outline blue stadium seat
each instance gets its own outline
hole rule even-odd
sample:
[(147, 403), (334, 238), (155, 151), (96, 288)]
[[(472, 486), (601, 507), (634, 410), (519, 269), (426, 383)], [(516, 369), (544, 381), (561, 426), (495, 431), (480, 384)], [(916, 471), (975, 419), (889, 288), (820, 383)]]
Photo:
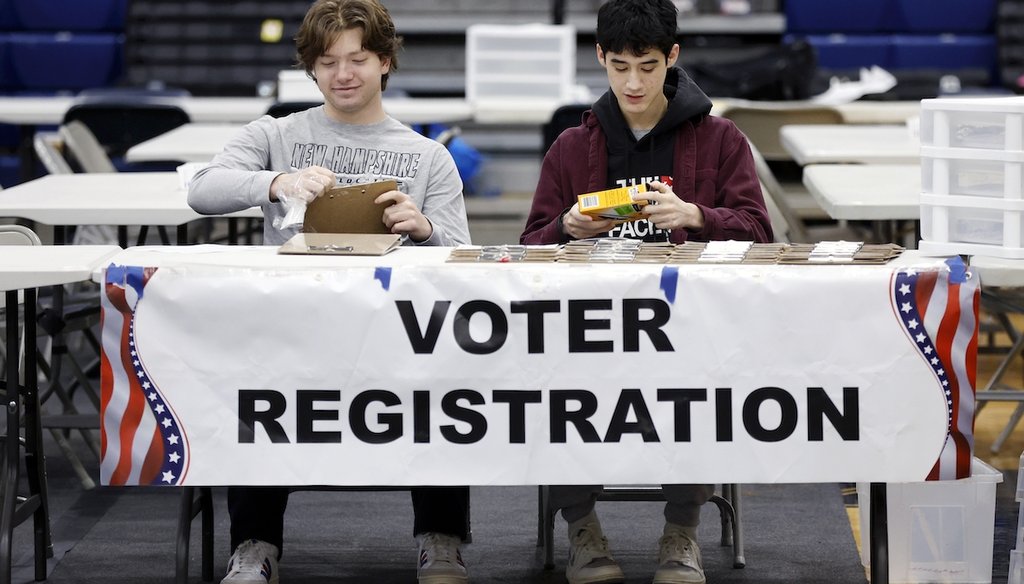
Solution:
[(4, 31), (18, 28), (17, 22), (14, 15), (13, 8), (13, 0), (0, 0), (0, 30)]
[(973, 68), (991, 70), (995, 67), (997, 53), (996, 40), (993, 35), (893, 35), (892, 69), (927, 69), (952, 70)]
[(10, 34), (0, 33), (0, 90), (10, 90), (17, 87), (14, 78), (10, 55)]
[(912, 33), (980, 33), (991, 32), (997, 9), (997, 0), (894, 0), (891, 30)]
[[(876, 65), (883, 68), (889, 68), (891, 61), (891, 36), (887, 35), (809, 35), (805, 38), (816, 50), (818, 57), (818, 67), (835, 70), (857, 69)], [(787, 36), (787, 40), (794, 37)]]
[(0, 0), (0, 2), (8, 2), (12, 5), (14, 14), (22, 30), (39, 31), (120, 31), (124, 29), (127, 9), (127, 0)]
[(784, 5), (788, 33), (876, 33), (882, 29), (889, 15), (889, 1), (883, 0), (785, 0)]
[(49, 90), (75, 90), (112, 84), (123, 72), (123, 36), (118, 34), (74, 33), (11, 33), (9, 50), (14, 76), (21, 88)]

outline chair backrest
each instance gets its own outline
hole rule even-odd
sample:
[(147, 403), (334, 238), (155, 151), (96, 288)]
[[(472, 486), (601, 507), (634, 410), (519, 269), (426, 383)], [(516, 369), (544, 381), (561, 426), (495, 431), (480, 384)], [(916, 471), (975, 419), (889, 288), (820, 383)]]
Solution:
[(33, 146), (36, 154), (43, 166), (49, 174), (72, 174), (73, 170), (64, 157), (63, 152), (63, 141), (58, 132), (37, 132), (33, 138)]
[(323, 101), (286, 101), (284, 102), (276, 102), (269, 107), (266, 114), (276, 118), (280, 118), (297, 112), (304, 111), (310, 108), (322, 105)]
[(570, 104), (558, 107), (552, 114), (551, 119), (542, 127), (543, 139), (543, 152), (546, 153), (557, 138), (563, 131), (569, 128), (577, 126), (581, 123), (583, 113), (592, 108), (590, 104)]
[(757, 175), (760, 182), (775, 234), (776, 241), (795, 242), (808, 242), (808, 235), (806, 227), (803, 221), (789, 203), (784, 191), (767, 162), (760, 152), (758, 148), (748, 137)]
[(25, 226), (17, 225), (0, 225), (0, 246), (7, 245), (41, 245), (41, 240), (35, 232)]
[(769, 193), (763, 182), (759, 181), (768, 215), (772, 226), (774, 242), (779, 243), (794, 243), (790, 233), (790, 225), (785, 216), (775, 202), (775, 198)]
[(840, 111), (832, 107), (822, 106), (751, 106), (731, 106), (725, 109), (721, 116), (733, 121), (736, 125), (760, 151), (765, 160), (791, 160), (789, 153), (782, 147), (779, 132), (782, 126), (793, 124), (840, 124), (845, 122)]
[(180, 126), (190, 122), (190, 118), (186, 111), (178, 106), (165, 103), (156, 103), (144, 100), (134, 101), (126, 99), (117, 101), (105, 98), (77, 103), (66, 111), (62, 124), (66, 124), (72, 121), (80, 121), (86, 125), (111, 158), (122, 158), (130, 147)]
[(116, 168), (99, 142), (88, 127), (82, 121), (74, 120), (60, 126), (59, 133), (73, 156), (83, 171), (88, 173), (117, 172)]

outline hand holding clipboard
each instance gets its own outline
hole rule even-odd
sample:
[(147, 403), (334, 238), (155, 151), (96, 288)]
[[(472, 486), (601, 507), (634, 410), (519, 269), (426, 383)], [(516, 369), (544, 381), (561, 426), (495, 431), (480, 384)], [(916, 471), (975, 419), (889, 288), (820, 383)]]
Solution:
[(376, 199), (382, 195), (397, 190), (397, 183), (391, 180), (378, 182), (331, 188), (308, 203), (303, 224), (303, 233), (364, 233), (391, 234), (391, 230), (384, 222), (385, 208), (395, 203), (386, 201), (380, 204), (376, 203)]

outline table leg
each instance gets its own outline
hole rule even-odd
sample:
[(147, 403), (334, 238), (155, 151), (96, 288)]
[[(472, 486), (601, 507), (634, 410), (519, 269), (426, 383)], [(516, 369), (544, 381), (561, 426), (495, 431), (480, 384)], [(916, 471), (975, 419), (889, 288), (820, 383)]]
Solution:
[(35, 343), (36, 335), (36, 289), (29, 289), (24, 291), (24, 314), (26, 347), (25, 354), (25, 391), (23, 395), (25, 414), (25, 455), (27, 478), (29, 489), (29, 497), (23, 504), (27, 508), (34, 507), (33, 512), (34, 553), (35, 580), (42, 580), (46, 579), (46, 559), (53, 554), (49, 522), (45, 461), (43, 450)]
[(888, 538), (887, 519), (887, 485), (883, 483), (870, 483), (870, 580), (871, 584), (888, 584), (889, 578)]
[(11, 562), (12, 540), (18, 481), (19, 440), (20, 430), (18, 395), (20, 359), (19, 352), (19, 321), (18, 294), (17, 289), (5, 292), (5, 306), (7, 335), (7, 389), (6, 393), (7, 427), (7, 435), (4, 445), (4, 458), (0, 483), (2, 490), (2, 501), (0, 501), (0, 584), (11, 584)]

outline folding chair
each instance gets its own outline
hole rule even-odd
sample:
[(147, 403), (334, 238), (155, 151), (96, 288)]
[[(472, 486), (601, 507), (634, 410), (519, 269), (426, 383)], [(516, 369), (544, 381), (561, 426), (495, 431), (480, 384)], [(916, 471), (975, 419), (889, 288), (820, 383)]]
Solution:
[[(722, 529), (720, 546), (733, 546), (733, 567), (738, 569), (745, 567), (745, 559), (741, 518), (741, 496), (739, 484), (722, 484), (720, 490), (720, 494), (712, 496), (709, 502), (714, 503), (719, 509)], [(549, 486), (539, 486), (538, 509), (538, 539), (537, 546), (542, 548), (544, 556), (544, 569), (549, 570), (554, 569), (554, 522), (556, 510), (550, 504)], [(607, 486), (597, 499), (604, 501), (664, 501), (660, 486), (650, 485), (648, 486)]]
[[(7, 401), (14, 404), (24, 400), (23, 407), (8, 407), (7, 422), (0, 440), (2, 464), (0, 468), (4, 483), (0, 487), (0, 492), (4, 492), (4, 531), (0, 536), (0, 578), (9, 581), (11, 565), (11, 530), (29, 518), (33, 518), (34, 564), (36, 581), (46, 579), (46, 557), (52, 557), (52, 540), (50, 530), (44, 461), (38, 423), (38, 396), (36, 392), (36, 370), (35, 331), (36, 293), (32, 290), (24, 292), (7, 291), (0, 312), (7, 352), (0, 385)], [(21, 225), (0, 225), (0, 246), (14, 246), (41, 245), (40, 239), (33, 231)], [(25, 470), (29, 494), (21, 496), (19, 480), (20, 453), (23, 449)], [(19, 306), (23, 306), (25, 335), (20, 332)], [(21, 412), (25, 414), (26, 424), (18, 423)]]
[[(119, 171), (104, 147), (89, 127), (83, 121), (75, 119), (62, 124), (59, 129), (59, 134), (82, 170), (88, 173), (114, 173)], [(127, 226), (118, 226), (117, 242), (122, 247), (128, 247), (128, 231)], [(161, 225), (157, 228), (162, 244), (166, 245), (170, 244), (170, 239), (165, 227)], [(145, 244), (148, 233), (148, 226), (141, 226), (138, 234), (137, 245)]]
[[(730, 106), (723, 111), (721, 116), (731, 120), (747, 137), (750, 143), (756, 147), (766, 161), (778, 169), (792, 171), (784, 173), (788, 176), (792, 173), (798, 176), (801, 169), (795, 165), (791, 157), (781, 144), (779, 133), (782, 126), (792, 124), (844, 124), (843, 115), (835, 108), (824, 106), (811, 106), (804, 104), (768, 104), (762, 105), (752, 104), (741, 106)], [(801, 219), (830, 219), (798, 179), (792, 181), (778, 182), (780, 189), (778, 193), (787, 199), (789, 205)]]

